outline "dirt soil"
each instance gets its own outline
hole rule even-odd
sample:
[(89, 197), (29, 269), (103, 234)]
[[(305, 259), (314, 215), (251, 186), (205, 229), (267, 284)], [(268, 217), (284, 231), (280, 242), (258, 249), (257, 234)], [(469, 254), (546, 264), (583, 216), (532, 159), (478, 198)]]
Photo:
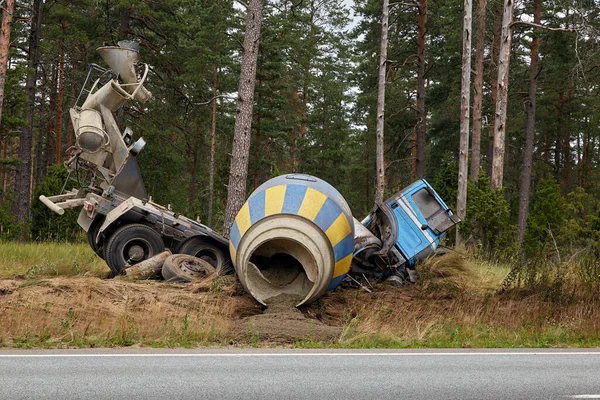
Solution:
[(294, 306), (303, 299), (292, 295), (281, 294), (269, 300), (266, 309), (263, 313), (243, 318), (235, 323), (234, 335), (239, 339), (251, 342), (256, 340), (278, 343), (291, 343), (304, 340), (314, 340), (324, 342), (331, 342), (340, 338), (342, 330), (341, 326), (333, 326), (327, 325), (315, 318), (310, 318), (308, 314), (304, 314)]
[(174, 284), (151, 280), (131, 282), (124, 278), (106, 279), (87, 277), (62, 277), (31, 280), (20, 276), (0, 280), (0, 346), (29, 345), (45, 345), (71, 343), (76, 346), (97, 343), (101, 345), (161, 344), (186, 340), (211, 344), (243, 344), (257, 341), (281, 344), (304, 340), (331, 342), (340, 338), (341, 321), (330, 321), (335, 326), (329, 326), (319, 320), (316, 314), (306, 309), (301, 312), (293, 306), (300, 300), (287, 296), (279, 296), (271, 301), (266, 310), (246, 293), (234, 276), (212, 277), (200, 283), (186, 284)]

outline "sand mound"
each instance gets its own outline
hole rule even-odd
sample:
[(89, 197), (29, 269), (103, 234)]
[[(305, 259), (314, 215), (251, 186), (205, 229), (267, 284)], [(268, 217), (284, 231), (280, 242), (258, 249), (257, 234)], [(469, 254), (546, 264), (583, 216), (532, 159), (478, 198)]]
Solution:
[(308, 318), (294, 306), (303, 298), (282, 294), (269, 300), (265, 311), (261, 314), (244, 318), (236, 322), (234, 329), (234, 333), (237, 338), (250, 342), (255, 341), (263, 341), (281, 343), (291, 343), (304, 340), (315, 340), (325, 342), (332, 342), (340, 337), (342, 330), (340, 326), (329, 326), (316, 319)]

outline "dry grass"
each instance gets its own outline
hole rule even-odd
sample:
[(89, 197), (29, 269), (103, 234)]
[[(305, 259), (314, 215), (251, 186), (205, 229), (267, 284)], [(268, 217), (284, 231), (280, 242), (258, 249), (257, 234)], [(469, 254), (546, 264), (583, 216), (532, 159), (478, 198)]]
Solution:
[[(245, 345), (269, 345), (257, 340), (236, 340), (232, 327), (242, 318), (262, 312), (260, 307), (246, 294), (234, 277), (217, 277), (192, 285), (176, 285), (153, 281), (137, 282), (104, 279), (109, 268), (84, 245), (38, 244), (0, 244), (0, 277), (11, 277), (0, 280), (0, 346), (38, 347), (147, 345), (152, 346)], [(464, 257), (458, 253), (428, 260), (419, 266), (420, 279), (416, 285), (397, 287), (379, 286), (374, 293), (342, 288), (328, 294), (304, 310), (305, 316), (323, 321), (328, 325), (342, 327), (341, 337), (332, 343), (313, 336), (309, 342), (298, 342), (300, 346), (376, 347), (527, 347), (600, 346), (600, 301), (574, 297), (569, 302), (555, 302), (539, 293), (516, 290), (500, 294), (501, 283), (509, 270), (506, 266)]]
[(184, 286), (152, 281), (133, 283), (117, 279), (111, 280), (87, 277), (57, 278), (43, 280), (0, 280), (0, 345), (29, 347), (60, 346), (126, 346), (137, 344), (155, 346), (196, 345), (204, 343), (220, 343), (229, 339), (227, 333), (231, 330), (233, 321), (241, 316), (255, 311), (255, 305), (239, 291), (232, 277), (212, 279), (201, 284)]
[(362, 292), (338, 291), (322, 301), (321, 308), (327, 311), (323, 316), (332, 324), (344, 322), (344, 331), (338, 345), (344, 347), (531, 347), (598, 346), (600, 342), (600, 303), (581, 300), (563, 304), (546, 301), (541, 295), (517, 296), (497, 293), (508, 267), (490, 263), (482, 264), (472, 260), (465, 261), (455, 252), (441, 257), (427, 260), (420, 268), (420, 283), (410, 287), (390, 288), (371, 294)]

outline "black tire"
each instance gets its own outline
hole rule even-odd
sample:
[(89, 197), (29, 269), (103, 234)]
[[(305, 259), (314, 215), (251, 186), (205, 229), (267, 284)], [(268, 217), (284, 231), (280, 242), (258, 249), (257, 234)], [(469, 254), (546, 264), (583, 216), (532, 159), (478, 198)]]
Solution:
[(103, 223), (106, 218), (102, 215), (97, 215), (93, 220), (88, 230), (87, 235), (87, 239), (90, 246), (93, 250), (100, 258), (104, 258), (103, 252), (103, 248), (104, 242), (102, 236), (100, 237), (98, 242), (96, 242), (96, 238)]
[(185, 254), (176, 254), (167, 258), (164, 263), (162, 269), (163, 278), (167, 281), (174, 282), (189, 282), (201, 280), (216, 273), (216, 269), (207, 262), (199, 258)]
[(191, 255), (209, 263), (211, 265), (218, 271), (222, 273), (228, 269), (229, 264), (229, 258), (223, 249), (212, 243), (206, 237), (196, 236), (184, 241), (178, 248), (177, 253)]
[(141, 262), (163, 251), (165, 247), (161, 236), (154, 230), (150, 227), (139, 223), (132, 223), (119, 228), (110, 235), (104, 247), (104, 258), (111, 270), (113, 276), (120, 274), (125, 267)]

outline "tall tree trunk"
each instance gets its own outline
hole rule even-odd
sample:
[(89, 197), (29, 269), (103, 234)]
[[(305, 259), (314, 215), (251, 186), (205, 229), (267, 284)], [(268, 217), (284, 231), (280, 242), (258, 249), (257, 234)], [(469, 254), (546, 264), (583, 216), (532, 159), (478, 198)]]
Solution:
[[(74, 143), (74, 129), (72, 123), (67, 123), (67, 148), (73, 147)], [(71, 99), (75, 99), (76, 98), (75, 87), (74, 85), (71, 85)]]
[(384, 117), (386, 77), (388, 34), (389, 6), (389, 0), (383, 0), (381, 23), (380, 52), (379, 63), (379, 69), (376, 123), (376, 186), (375, 201), (382, 204), (384, 195), (385, 183), (384, 154)]
[(491, 63), (493, 67), (492, 73), (491, 90), (491, 103), (492, 107), (491, 120), (489, 126), (489, 139), (488, 150), (487, 171), (487, 175), (491, 177), (492, 173), (493, 156), (494, 146), (494, 134), (496, 115), (495, 109), (496, 105), (498, 89), (498, 83), (497, 74), (500, 42), (502, 27), (502, 8), (498, 6), (495, 15), (493, 31), (492, 52)]
[(589, 192), (589, 187), (590, 163), (590, 144), (589, 131), (585, 130), (583, 134), (583, 143), (582, 166), (582, 186), (586, 192)]
[(562, 177), (563, 187), (566, 193), (569, 191), (569, 186), (571, 166), (571, 148), (572, 126), (571, 121), (572, 113), (573, 90), (570, 86), (568, 93), (566, 103), (567, 103), (566, 114), (566, 118), (564, 135), (563, 150), (563, 164)]
[[(290, 167), (292, 173), (298, 172), (298, 143), (299, 135), (298, 131), (297, 120), (294, 118), (292, 127), (291, 138), (290, 161), (291, 166)], [(294, 90), (291, 101), (291, 108), (297, 110), (299, 107), (299, 95), (298, 90)], [(297, 114), (294, 115), (297, 116)]]
[[(463, 44), (462, 53), (462, 74), (461, 97), (460, 132), (459, 166), (458, 181), (457, 212), (458, 217), (462, 219), (466, 216), (467, 190), (469, 135), (470, 99), (471, 50), (472, 30), (472, 0), (464, 0)], [(460, 245), (462, 238), (458, 229), (456, 231), (456, 245)]]
[(6, 78), (7, 65), (9, 54), (11, 32), (15, 0), (6, 0), (3, 10), (1, 27), (0, 28), (0, 122), (2, 116), (4, 97), (4, 90)]
[(198, 160), (198, 147), (195, 137), (192, 140), (192, 167), (190, 175), (190, 182), (188, 204), (189, 208), (191, 209), (194, 202), (197, 196), (196, 187), (197, 189), (197, 182)]
[(211, 146), (210, 153), (209, 176), (209, 191), (208, 214), (208, 221), (207, 219), (208, 226), (212, 226), (213, 209), (214, 187), (215, 163), (216, 128), (217, 114), (217, 103), (218, 73), (218, 68), (216, 64), (213, 67), (213, 99), (212, 110), (211, 133)]
[(40, 117), (38, 125), (38, 134), (36, 147), (35, 164), (35, 187), (39, 183), (44, 175), (45, 168), (44, 151), (45, 141), (46, 119), (48, 118), (48, 114), (46, 108), (47, 85), (48, 83), (47, 75), (45, 73), (43, 80), (41, 94)]
[(42, 14), (43, 0), (34, 0), (32, 14), (30, 35), (29, 36), (29, 59), (28, 63), (30, 69), (27, 75), (26, 85), (25, 89), (29, 103), (25, 113), (26, 125), (23, 127), (19, 144), (19, 162), (16, 173), (15, 180), (15, 184), (16, 200), (14, 206), (14, 212), (17, 223), (22, 227), (19, 237), (20, 240), (26, 240), (28, 233), (28, 228), (26, 224), (29, 220), (29, 213), (31, 199), (30, 184), (30, 180), (32, 164), (31, 155), (33, 133), (35, 102), (36, 82), (39, 59), (39, 43), (41, 32)]
[[(55, 161), (58, 165), (61, 161), (62, 151), (62, 139), (63, 117), (63, 106), (64, 84), (64, 43), (60, 43), (59, 46), (58, 78), (57, 112), (56, 117), (56, 156)], [(63, 35), (64, 33), (64, 29), (65, 21), (64, 18), (62, 22), (63, 26)]]
[(564, 93), (562, 90), (559, 94), (559, 102), (557, 108), (557, 112), (559, 124), (554, 141), (555, 145), (554, 156), (554, 171), (553, 169), (555, 179), (558, 181), (560, 175), (561, 167), (561, 140), (563, 135), (564, 125), (563, 118), (565, 101), (564, 97)]
[(427, 0), (419, 0), (418, 17), (417, 59), (417, 96), (416, 103), (417, 115), (416, 144), (416, 178), (423, 178), (425, 171), (426, 118), (425, 101), (425, 60), (424, 56), (425, 50), (425, 41), (427, 18)]
[(411, 181), (415, 181), (417, 173), (416, 174), (417, 160), (416, 152), (417, 132), (417, 126), (415, 126), (412, 131), (412, 135), (411, 156)]
[(246, 193), (246, 184), (250, 146), (253, 103), (257, 60), (262, 19), (262, 12), (263, 0), (249, 0), (248, 4), (241, 70), (236, 111), (236, 119), (234, 129), (227, 202), (223, 232), (224, 236), (228, 238), (235, 217), (245, 201)]
[(484, 62), (485, 40), (486, 16), (486, 0), (478, 0), (478, 7), (477, 34), (475, 48), (476, 56), (475, 65), (474, 91), (473, 114), (473, 120), (471, 152), (470, 175), (471, 180), (477, 180), (479, 173), (481, 162), (481, 147), (482, 115), (483, 85)]
[[(4, 133), (4, 129), (0, 126), (0, 133), (2, 136), (2, 142), (0, 142), (0, 151), (1, 149), (0, 156), (2, 158), (7, 158), (8, 144), (11, 136), (7, 134), (9, 133)], [(8, 176), (6, 166), (2, 170), (2, 189), (5, 193), (7, 189), (7, 180)]]
[(58, 66), (52, 64), (51, 68), (50, 81), (50, 88), (48, 89), (48, 82), (45, 86), (47, 91), (49, 90), (49, 102), (46, 123), (46, 135), (45, 158), (45, 165), (46, 167), (52, 164), (55, 159), (56, 135), (55, 120), (57, 96)]
[[(521, 180), (519, 202), (518, 222), (517, 239), (520, 244), (523, 241), (526, 229), (526, 225), (529, 209), (531, 182), (535, 136), (536, 102), (537, 81), (539, 58), (539, 53), (540, 39), (534, 28), (534, 34), (531, 46), (531, 53), (529, 77), (529, 81), (528, 100), (526, 104), (527, 121), (526, 122), (526, 139), (524, 153), (523, 166), (521, 174)], [(534, 24), (541, 24), (541, 0), (534, 0)]]
[[(256, 104), (258, 109), (256, 113), (255, 142), (256, 148), (260, 149), (262, 136), (261, 137), (262, 120), (262, 116), (261, 112), (262, 108), (262, 89), (263, 85), (262, 76), (262, 62), (259, 66), (258, 81), (257, 85), (258, 89)], [(253, 183), (253, 187), (254, 191), (259, 185), (259, 182), (263, 181), (261, 178), (261, 172), (263, 169), (263, 165), (264, 153), (260, 153), (262, 154), (258, 158), (258, 164), (254, 171)]]
[(496, 114), (494, 130), (494, 140), (491, 182), (491, 187), (495, 189), (502, 189), (505, 146), (505, 139), (507, 112), (509, 73), (510, 60), (512, 37), (512, 25), (514, 6), (514, 0), (504, 0), (504, 7), (502, 25), (502, 34), (500, 42), (498, 73), (498, 91), (496, 103)]
[(118, 36), (120, 40), (127, 39), (130, 31), (131, 15), (132, 9), (128, 7), (124, 8), (120, 11), (120, 19), (119, 23)]

